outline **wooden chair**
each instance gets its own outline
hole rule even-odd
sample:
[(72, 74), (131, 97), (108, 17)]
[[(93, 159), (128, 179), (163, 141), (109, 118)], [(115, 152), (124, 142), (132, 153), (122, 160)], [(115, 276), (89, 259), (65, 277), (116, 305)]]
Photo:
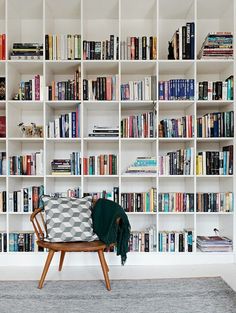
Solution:
[(109, 277), (108, 275), (109, 269), (104, 256), (104, 250), (106, 246), (102, 241), (82, 242), (58, 243), (53, 243), (44, 241), (44, 237), (46, 233), (46, 226), (42, 212), (42, 209), (37, 209), (31, 214), (30, 221), (32, 222), (37, 238), (37, 246), (48, 249), (48, 254), (47, 258), (40, 281), (39, 282), (38, 287), (40, 290), (43, 286), (46, 275), (55, 252), (61, 252), (59, 266), (59, 271), (61, 271), (66, 252), (97, 252), (98, 254), (103, 273), (107, 290), (111, 290)]

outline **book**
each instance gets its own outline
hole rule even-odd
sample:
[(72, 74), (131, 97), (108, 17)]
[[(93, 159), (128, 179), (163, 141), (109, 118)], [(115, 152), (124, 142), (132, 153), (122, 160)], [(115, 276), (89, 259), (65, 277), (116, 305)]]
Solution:
[(6, 98), (6, 90), (5, 77), (0, 77), (0, 100), (5, 100)]
[(157, 250), (157, 243), (156, 239), (157, 235), (156, 232), (156, 228), (153, 224), (142, 231), (132, 231), (130, 236), (129, 243), (129, 251), (132, 252), (156, 252)]
[(192, 115), (188, 115), (183, 117), (178, 118), (174, 118), (168, 119), (170, 118), (162, 119), (159, 123), (159, 128), (158, 126), (159, 133), (159, 137), (162, 138), (162, 137), (167, 138), (180, 138), (178, 137), (187, 138), (192, 138), (194, 135), (194, 116)]
[(147, 192), (137, 192), (121, 193), (121, 205), (127, 213), (128, 212), (157, 212), (157, 192), (156, 188), (152, 188)]
[(148, 76), (141, 79), (143, 80), (130, 81), (126, 83), (122, 83), (120, 87), (121, 96), (121, 100), (132, 100), (137, 101), (139, 100), (154, 101), (157, 99), (156, 92), (156, 76)]
[(158, 196), (158, 208), (159, 212), (194, 212), (194, 195), (193, 193), (173, 192), (167, 192), (165, 193), (159, 193)]
[(113, 154), (107, 154), (103, 155), (95, 155), (83, 158), (83, 163), (84, 175), (117, 175), (118, 173), (118, 159), (117, 155)]
[(196, 202), (197, 206), (197, 212), (233, 212), (234, 210), (234, 193), (232, 192), (217, 192), (219, 193), (211, 192), (206, 193), (200, 192), (198, 192), (196, 196), (197, 196)]
[[(43, 151), (41, 150), (38, 152), (25, 155), (17, 155), (9, 157), (9, 171), (10, 175), (43, 175)], [(35, 157), (37, 153), (38, 157)]]
[(158, 235), (159, 245), (159, 252), (193, 252), (193, 230), (191, 229), (183, 229), (183, 231), (160, 231)]
[(0, 116), (0, 137), (1, 137), (5, 138), (6, 136), (6, 116)]
[(83, 40), (83, 59), (86, 60), (118, 60), (119, 58), (119, 37), (114, 35), (110, 35), (109, 40), (97, 41), (91, 41)]
[(197, 83), (197, 88), (198, 100), (233, 100), (233, 75), (231, 75), (224, 81), (201, 81)]
[(159, 81), (159, 100), (194, 100), (194, 96), (195, 84), (194, 79), (172, 79), (168, 81)]

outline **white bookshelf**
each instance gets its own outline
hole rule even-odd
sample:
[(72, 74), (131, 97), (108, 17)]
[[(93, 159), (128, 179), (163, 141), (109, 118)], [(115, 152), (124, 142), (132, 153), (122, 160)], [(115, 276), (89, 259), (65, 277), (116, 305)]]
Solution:
[[(220, 148), (225, 145), (236, 144), (235, 138), (197, 138), (195, 129), (195, 137), (191, 138), (89, 138), (88, 134), (95, 123), (108, 122), (114, 125), (119, 125), (122, 118), (134, 113), (147, 111), (153, 108), (153, 101), (121, 101), (120, 92), (117, 101), (49, 101), (22, 101), (11, 100), (17, 90), (20, 79), (26, 80), (37, 74), (43, 75), (45, 87), (53, 80), (71, 78), (76, 68), (80, 63), (82, 78), (93, 78), (104, 75), (118, 75), (120, 83), (139, 79), (149, 75), (157, 75), (157, 81), (178, 78), (195, 78), (195, 100), (187, 101), (157, 101), (157, 122), (163, 118), (180, 116), (191, 114), (196, 117), (212, 111), (235, 109), (235, 101), (198, 101), (196, 97), (196, 83), (201, 80), (223, 80), (231, 74), (236, 75), (235, 60), (197, 60), (197, 54), (206, 35), (211, 31), (232, 31), (236, 36), (236, 0), (168, 0), (66, 0), (0, 0), (0, 33), (6, 33), (7, 61), (0, 61), (0, 76), (6, 76), (6, 101), (0, 101), (0, 113), (7, 116), (7, 136), (0, 139), (0, 150), (7, 152), (7, 159), (11, 155), (37, 151), (42, 148), (44, 152), (44, 174), (40, 176), (14, 176), (10, 175), (0, 176), (0, 190), (12, 191), (23, 187), (44, 184), (45, 193), (64, 191), (69, 188), (80, 187), (82, 192), (98, 192), (104, 190), (111, 190), (118, 185), (121, 197), (121, 192), (144, 192), (155, 186), (158, 192), (190, 192), (194, 193), (206, 191), (215, 192), (236, 190), (236, 176), (211, 176), (183, 175), (179, 176), (157, 175), (130, 175), (123, 173), (137, 156), (158, 156), (179, 148), (193, 147), (195, 152), (208, 148)], [(127, 213), (133, 230), (142, 230), (151, 225), (156, 225), (157, 232), (164, 230), (181, 230), (185, 228), (193, 228), (194, 234), (193, 253), (129, 253), (127, 264), (181, 264), (235, 262), (236, 244), (236, 213), (204, 213), (196, 212), (196, 202), (194, 212), (185, 212)], [(38, 61), (13, 61), (8, 58), (13, 42), (44, 42), (45, 34), (55, 34), (72, 33), (81, 34), (82, 40), (106, 40), (111, 33), (125, 41), (128, 36), (157, 36), (157, 60), (120, 60)], [(91, 176), (87, 175), (73, 176), (52, 176), (50, 169), (50, 163), (53, 158), (67, 158), (72, 151), (80, 151), (83, 157), (90, 154), (111, 153), (119, 154), (118, 175)], [(168, 42), (177, 28), (191, 21), (195, 22), (195, 60), (167, 60)], [(71, 111), (78, 102), (81, 102), (81, 138), (47, 138), (46, 129), (48, 122), (53, 120), (56, 115)], [(232, 253), (202, 253), (196, 250), (196, 235), (214, 235), (213, 228), (218, 228), (222, 234), (234, 239), (234, 249)], [(8, 213), (0, 213), (0, 231), (7, 232), (33, 230), (27, 213)], [(0, 256), (0, 264), (23, 265), (41, 265), (46, 253), (25, 253), (3, 252)], [(33, 122), (44, 125), (44, 137), (39, 139), (22, 138), (17, 124), (23, 121), (27, 123)], [(78, 257), (73, 255), (66, 259), (67, 264), (72, 265), (97, 264), (97, 259), (92, 253)], [(121, 260), (110, 253), (107, 257), (110, 264), (119, 264)], [(236, 152), (234, 147), (234, 160)]]

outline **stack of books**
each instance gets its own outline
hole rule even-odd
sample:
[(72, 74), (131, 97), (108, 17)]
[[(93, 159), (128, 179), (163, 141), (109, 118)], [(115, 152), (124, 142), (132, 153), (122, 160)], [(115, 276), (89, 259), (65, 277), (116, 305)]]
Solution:
[(0, 252), (7, 252), (7, 240), (8, 242), (7, 238), (7, 236), (8, 238), (7, 233), (5, 233), (1, 232), (0, 235)]
[(233, 245), (232, 240), (226, 237), (216, 236), (197, 236), (197, 248), (201, 250), (203, 252), (231, 252), (232, 250)]
[(121, 122), (121, 137), (124, 138), (151, 138), (156, 137), (156, 113), (155, 111), (153, 112), (141, 113), (139, 114), (130, 116), (126, 118), (123, 118)]
[(185, 138), (192, 138), (194, 135), (194, 116), (190, 115), (179, 118), (164, 119), (159, 122), (159, 137), (169, 138), (173, 137), (174, 138), (180, 137)]
[(150, 191), (146, 192), (136, 193), (121, 193), (121, 205), (127, 213), (128, 212), (156, 212), (157, 210), (157, 192), (156, 188), (151, 188)]
[(0, 175), (6, 175), (6, 152), (0, 152)]
[(86, 60), (118, 60), (119, 58), (119, 38), (114, 35), (110, 35), (110, 40), (98, 41), (88, 41), (84, 40), (83, 43), (83, 59)]
[(15, 156), (9, 157), (9, 169), (10, 175), (43, 175), (43, 150), (39, 150), (41, 151), (33, 153), (27, 155)]
[(232, 59), (233, 57), (233, 34), (230, 32), (210, 32), (206, 37), (204, 41), (198, 56), (199, 59)]
[(79, 138), (80, 136), (80, 103), (76, 105), (76, 111), (63, 114), (58, 117), (53, 121), (48, 123), (48, 138)]
[(43, 45), (39, 43), (13, 43), (13, 46), (10, 57), (13, 60), (42, 60), (43, 58)]
[(159, 252), (193, 252), (193, 230), (191, 229), (185, 229), (182, 231), (160, 231), (159, 234)]
[(121, 49), (120, 47), (121, 55), (121, 59), (124, 60), (156, 60), (157, 58), (157, 37), (155, 36), (143, 36), (141, 37), (127, 37), (127, 40), (121, 42)]
[(70, 155), (70, 159), (54, 159), (51, 163), (51, 174), (54, 175), (81, 175), (81, 160), (80, 153), (78, 152), (72, 152)]
[(70, 79), (66, 81), (59, 81), (61, 82), (52, 81), (51, 85), (47, 86), (46, 88), (46, 92), (47, 100), (51, 101), (70, 100), (81, 100), (81, 69), (80, 64), (74, 74), (74, 79)]
[(117, 155), (112, 154), (106, 155), (90, 156), (86, 158), (85, 157), (83, 162), (84, 169), (84, 175), (117, 175), (118, 173), (118, 159)]
[(23, 232), (25, 233), (9, 233), (9, 252), (34, 252), (35, 250), (35, 234), (33, 233), (29, 233)]
[(197, 195), (197, 212), (233, 212), (234, 210), (234, 193), (232, 192), (217, 192), (219, 193), (210, 192), (206, 193), (198, 192)]
[(28, 100), (39, 101), (43, 101), (43, 76), (39, 75), (35, 75), (35, 77), (28, 81), (21, 81), (19, 87), (18, 92), (13, 98), (13, 100)]
[(217, 137), (234, 137), (234, 114), (233, 110), (228, 112), (216, 112), (208, 113), (201, 117), (197, 118), (197, 136), (202, 138)]
[(130, 235), (129, 244), (129, 251), (132, 252), (156, 252), (157, 250), (157, 244), (156, 237), (157, 239), (156, 227), (155, 225), (151, 225), (151, 226), (147, 228), (143, 231), (132, 231)]
[(40, 208), (44, 205), (43, 204), (41, 198), (41, 197), (44, 193), (44, 187), (45, 186), (42, 185), (38, 186), (34, 186), (22, 188), (19, 190), (14, 191), (8, 193), (8, 211), (11, 212), (33, 212), (35, 209)]
[(119, 127), (103, 126), (98, 126), (94, 125), (94, 127), (92, 133), (89, 133), (88, 136), (91, 137), (119, 137)]
[(50, 196), (53, 197), (58, 198), (67, 197), (80, 198), (81, 192), (81, 191), (80, 187), (76, 187), (72, 188), (67, 189), (67, 191), (63, 192), (56, 192), (50, 193)]
[(127, 168), (126, 172), (124, 173), (129, 174), (139, 174), (143, 175), (154, 174), (157, 172), (157, 164), (156, 157), (137, 157), (137, 158), (133, 164)]
[(196, 158), (196, 174), (199, 175), (233, 175), (233, 145), (228, 145), (230, 146), (226, 146), (222, 147), (222, 151), (208, 151), (198, 152), (198, 154)]
[(158, 198), (158, 202), (159, 212), (194, 212), (194, 194), (192, 193), (172, 192), (170, 193), (159, 193)]
[(206, 81), (198, 82), (198, 85), (197, 90), (198, 94), (197, 99), (200, 100), (233, 100), (233, 94), (234, 94), (233, 90), (234, 82), (233, 75), (231, 75), (224, 81), (216, 81), (214, 82), (210, 81)]
[(84, 79), (83, 82), (83, 99), (92, 101), (97, 100), (106, 100), (110, 101), (114, 100), (118, 100), (118, 83), (118, 75), (114, 75), (114, 76), (101, 77), (97, 77), (96, 80), (89, 79)]
[(156, 92), (156, 76), (149, 76), (143, 78), (145, 79), (136, 81), (130, 81), (127, 83), (122, 83), (121, 86), (121, 100), (130, 100), (135, 101), (142, 100), (149, 101), (153, 100), (153, 101), (157, 99)]
[(172, 152), (168, 152), (165, 156), (159, 156), (159, 175), (193, 175), (194, 171), (194, 149), (192, 148), (189, 148), (185, 149), (180, 149), (176, 151)]
[(168, 59), (182, 60), (187, 59), (194, 59), (195, 35), (195, 26), (194, 22), (190, 22), (185, 25), (186, 26), (179, 27), (174, 34), (170, 42), (169, 41), (168, 52)]
[(55, 34), (46, 34), (45, 37), (45, 56), (46, 60), (80, 60), (81, 58), (81, 35), (75, 34), (76, 35), (66, 34), (57, 35)]
[(94, 203), (99, 199), (101, 198), (106, 199), (113, 201), (117, 203), (119, 203), (119, 187), (113, 187), (113, 191), (108, 191), (104, 190), (101, 192), (92, 192), (84, 193), (84, 197), (88, 196), (92, 196), (92, 202)]
[(6, 212), (7, 210), (7, 202), (6, 195), (6, 191), (1, 191), (0, 194), (0, 213), (2, 212)]
[(194, 79), (171, 79), (173, 80), (165, 81), (159, 81), (159, 100), (194, 100), (194, 86), (195, 84)]
[(6, 60), (6, 35), (4, 34), (0, 34), (0, 60)]

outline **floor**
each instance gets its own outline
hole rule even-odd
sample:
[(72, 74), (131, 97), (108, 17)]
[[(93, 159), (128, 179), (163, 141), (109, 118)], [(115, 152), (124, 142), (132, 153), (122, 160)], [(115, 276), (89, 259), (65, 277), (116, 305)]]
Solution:
[[(155, 266), (110, 266), (110, 279), (152, 279), (194, 277), (208, 277), (221, 276), (230, 287), (236, 291), (236, 264), (209, 264), (205, 265), (195, 265)], [(58, 272), (57, 267), (50, 267), (47, 277), (48, 280), (92, 280), (103, 279), (101, 268), (97, 266), (84, 267), (80, 266), (76, 267), (70, 266), (65, 266), (62, 272)], [(0, 266), (0, 280), (38, 280), (41, 274), (42, 268), (38, 267), (8, 267)]]

